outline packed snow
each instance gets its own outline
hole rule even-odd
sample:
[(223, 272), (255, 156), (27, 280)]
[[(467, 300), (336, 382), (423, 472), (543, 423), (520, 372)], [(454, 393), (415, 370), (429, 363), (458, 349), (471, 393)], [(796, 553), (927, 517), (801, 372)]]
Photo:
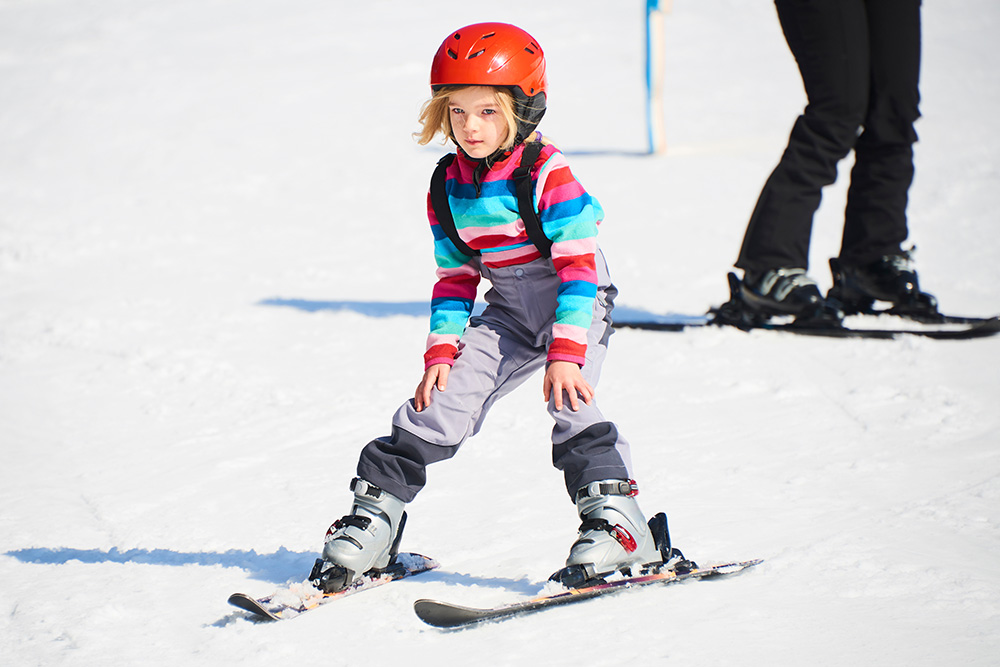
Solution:
[[(434, 266), (424, 211), (427, 182), (444, 147), (413, 142), (431, 56), (450, 29), (486, 19), (516, 22), (540, 40), (549, 59), (550, 111), (540, 127), (564, 149), (577, 176), (607, 209), (600, 236), (625, 308), (695, 317), (728, 298), (726, 280), (757, 194), (780, 155), (805, 95), (770, 2), (678, 0), (666, 20), (666, 155), (646, 156), (642, 2), (511, 0), (501, 3), (178, 0), (0, 0), (0, 660), (6, 665), (581, 665), (996, 665), (1000, 653), (1000, 338), (961, 342), (922, 340), (831, 340), (707, 328), (677, 334), (622, 330), (615, 335), (598, 394), (604, 411), (631, 440), (644, 512), (667, 511), (674, 541), (691, 558), (707, 563), (764, 557), (760, 567), (726, 580), (648, 589), (454, 633), (427, 627), (411, 611), (414, 599), (437, 598), (478, 606), (531, 597), (563, 562), (579, 523), (552, 463), (540, 377), (496, 407), (484, 429), (451, 460), (431, 467), (429, 485), (411, 505), (403, 548), (440, 560), (440, 570), (352, 597), (289, 621), (262, 625), (225, 602), (232, 591), (263, 595), (308, 573), (328, 525), (346, 512), (359, 448), (388, 430), (390, 416), (419, 381)], [(923, 101), (909, 214), (922, 285), (951, 313), (985, 316), (1000, 312), (1000, 135), (997, 131), (1000, 7), (994, 0), (937, 0), (924, 3)], [(826, 289), (840, 234), (849, 158), (816, 217), (810, 270)]]

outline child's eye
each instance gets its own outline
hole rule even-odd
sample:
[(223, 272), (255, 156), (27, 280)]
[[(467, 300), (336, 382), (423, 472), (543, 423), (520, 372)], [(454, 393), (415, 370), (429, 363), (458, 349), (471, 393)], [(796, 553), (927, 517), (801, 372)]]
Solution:
[(492, 109), (484, 109), (483, 112), (484, 115), (492, 115), (496, 113), (496, 110)]
[(460, 108), (454, 107), (450, 110), (455, 114), (461, 114), (465, 112)]

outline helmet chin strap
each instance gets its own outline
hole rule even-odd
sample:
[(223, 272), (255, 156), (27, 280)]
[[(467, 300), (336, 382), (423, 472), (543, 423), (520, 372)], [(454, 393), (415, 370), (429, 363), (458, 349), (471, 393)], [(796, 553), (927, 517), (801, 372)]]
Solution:
[(523, 141), (517, 134), (516, 142), (511, 148), (505, 149), (499, 149), (490, 155), (480, 158), (471, 157), (452, 136), (452, 140), (456, 145), (458, 152), (466, 159), (476, 164), (473, 173), (473, 184), (475, 188), (477, 197), (481, 195), (481, 185), (483, 172), (488, 171), (493, 165), (506, 159), (512, 154)]
[(511, 154), (522, 141), (519, 141), (510, 148), (506, 149), (501, 148), (489, 155), (481, 158), (472, 157), (456, 142), (457, 149), (469, 161), (484, 165), (486, 168), (490, 168), (495, 164)]
[(473, 184), (475, 188), (477, 197), (481, 196), (481, 185), (483, 172), (488, 171), (495, 164), (511, 154), (516, 147), (516, 145), (510, 149), (499, 149), (490, 155), (482, 158), (476, 158), (468, 155), (460, 145), (456, 144), (459, 152), (468, 160), (475, 163), (475, 167), (473, 171)]

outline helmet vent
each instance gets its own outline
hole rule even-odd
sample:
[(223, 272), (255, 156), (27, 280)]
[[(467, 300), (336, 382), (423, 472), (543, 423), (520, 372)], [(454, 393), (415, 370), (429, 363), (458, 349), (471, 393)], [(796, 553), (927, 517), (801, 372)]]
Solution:
[(490, 32), (492, 33), (485, 34), (480, 38), (482, 39), (487, 39), (495, 36), (496, 33), (494, 32)]
[(447, 49), (447, 55), (451, 58), (455, 60), (458, 60), (458, 56), (456, 52), (450, 49)]
[(470, 60), (477, 57), (481, 55), (485, 52), (485, 49), (482, 49), (468, 56)]

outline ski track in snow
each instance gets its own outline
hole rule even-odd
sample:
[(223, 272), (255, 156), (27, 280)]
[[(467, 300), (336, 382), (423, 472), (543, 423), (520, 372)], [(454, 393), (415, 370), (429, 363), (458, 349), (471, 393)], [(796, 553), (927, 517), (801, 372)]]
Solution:
[[(287, 623), (259, 624), (225, 603), (234, 590), (262, 595), (308, 574), (328, 524), (345, 512), (359, 447), (387, 430), (390, 416), (419, 380), (433, 263), (423, 210), (427, 181), (441, 148), (411, 142), (431, 55), (448, 29), (485, 19), (518, 22), (540, 39), (549, 57), (551, 106), (542, 128), (565, 149), (575, 172), (608, 210), (600, 237), (625, 307), (695, 316), (727, 298), (726, 279), (756, 197), (805, 98), (771, 3), (706, 0), (676, 3), (667, 18), (667, 156), (644, 157), (641, 3), (509, 1), (486, 12), (473, 5), (192, 0), (170, 2), (0, 2), (0, 555), (0, 654), (7, 665), (568, 664), (610, 660), (637, 665), (993, 665), (1000, 654), (1000, 414), (1000, 341), (822, 340), (706, 328), (678, 334), (624, 330), (615, 334), (599, 390), (602, 408), (630, 438), (645, 512), (667, 511), (674, 542), (703, 563), (763, 557), (766, 563), (737, 578), (646, 590), (457, 633), (424, 626), (411, 611), (412, 600), (428, 597), (481, 606), (533, 596), (561, 564), (579, 523), (551, 464), (540, 377), (496, 407), (483, 430), (453, 460), (431, 468), (429, 485), (411, 506), (404, 548), (439, 559), (442, 569), (342, 601)], [(909, 212), (922, 283), (950, 312), (984, 316), (1000, 312), (996, 110), (1000, 10), (992, 0), (924, 2), (923, 104)], [(811, 272), (827, 287), (826, 261), (839, 244), (849, 158), (815, 218)]]

